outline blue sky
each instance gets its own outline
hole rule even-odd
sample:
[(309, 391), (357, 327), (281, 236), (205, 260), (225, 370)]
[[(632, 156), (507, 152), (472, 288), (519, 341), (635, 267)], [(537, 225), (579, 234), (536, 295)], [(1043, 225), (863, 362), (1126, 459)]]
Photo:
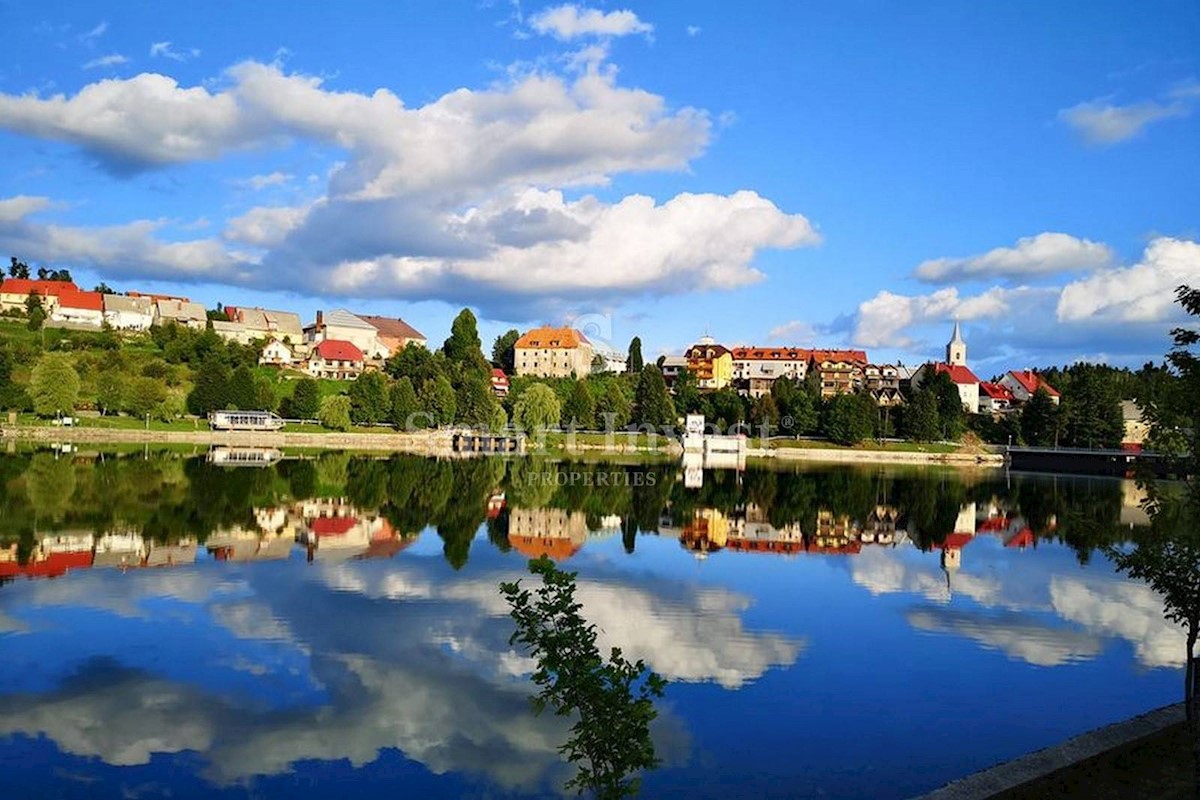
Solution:
[(205, 5), (0, 2), (0, 23), (9, 34), (0, 80), (0, 253), (71, 270), (86, 283), (181, 292), (207, 303), (258, 304), (302, 311), (339, 307), (404, 317), (440, 343), (458, 306), (476, 308), (486, 346), (505, 327), (571, 320), (621, 347), (639, 333), (649, 353), (678, 352), (707, 329), (724, 343), (866, 346), (873, 358), (914, 362), (939, 354), (954, 317), (962, 318), (973, 364), (982, 373), (1084, 358), (1134, 364), (1162, 355), (1177, 314), (1170, 291), (1181, 282), (1200, 283), (1200, 8), (1193, 3), (757, 3), (737, 8), (713, 2), (563, 5), (494, 2)]

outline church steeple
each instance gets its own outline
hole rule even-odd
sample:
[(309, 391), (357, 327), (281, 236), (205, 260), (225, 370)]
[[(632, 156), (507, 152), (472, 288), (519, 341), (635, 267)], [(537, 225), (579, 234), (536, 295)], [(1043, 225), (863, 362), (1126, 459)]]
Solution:
[(967, 358), (967, 347), (965, 342), (962, 337), (959, 322), (956, 317), (952, 337), (946, 346), (946, 364), (953, 365), (965, 366)]

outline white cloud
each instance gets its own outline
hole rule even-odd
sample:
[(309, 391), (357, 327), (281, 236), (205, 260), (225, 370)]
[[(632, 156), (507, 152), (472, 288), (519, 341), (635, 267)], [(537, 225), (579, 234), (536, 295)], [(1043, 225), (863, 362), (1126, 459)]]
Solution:
[(149, 49), (149, 55), (152, 57), (160, 57), (180, 62), (184, 62), (197, 57), (201, 54), (201, 50), (194, 48), (176, 49), (170, 41), (152, 43)]
[(1175, 303), (1174, 289), (1181, 284), (1200, 286), (1200, 244), (1190, 241), (1164, 237), (1153, 240), (1143, 254), (1141, 262), (1133, 266), (1108, 270), (1073, 282), (1064, 287), (1057, 305), (1056, 315), (1059, 322), (1075, 322), (1084, 320), (1122, 322), (1159, 322), (1178, 317), (1180, 312)]
[(692, 25), (688, 25), (685, 30), (689, 37), (694, 37), (698, 35), (702, 32), (702, 28), (700, 26)]
[(1168, 324), (1182, 319), (1182, 313), (1175, 302), (1174, 291), (1179, 284), (1200, 285), (1200, 243), (1160, 236), (1147, 246), (1138, 265), (1104, 269), (1059, 286), (995, 286), (973, 295), (962, 295), (956, 287), (945, 287), (927, 294), (908, 295), (885, 291), (860, 304), (850, 337), (859, 346), (909, 348), (920, 344), (910, 332), (923, 325), (948, 323), (952, 318), (983, 323), (978, 341), (1005, 340), (1011, 346), (1035, 346), (1040, 349), (1070, 346), (1076, 357), (1081, 357), (1078, 348), (1087, 343), (1087, 353), (1124, 352), (1140, 357), (1161, 351)]
[(565, 41), (584, 36), (622, 36), (634, 34), (652, 35), (653, 25), (641, 21), (634, 12), (627, 10), (617, 10), (606, 13), (596, 9), (583, 8), (572, 4), (565, 4), (560, 6), (548, 8), (530, 17), (530, 25), (535, 32)]
[(275, 171), (268, 174), (255, 175), (248, 178), (233, 181), (234, 185), (259, 191), (265, 188), (287, 184), (294, 179), (294, 175), (279, 171)]
[(1062, 233), (1047, 232), (1031, 237), (1020, 238), (1014, 247), (999, 247), (980, 255), (963, 258), (940, 258), (922, 262), (915, 270), (915, 277), (927, 282), (944, 283), (987, 278), (1022, 278), (1068, 271), (1100, 268), (1112, 262), (1113, 254), (1108, 246)]
[(1180, 100), (1165, 103), (1154, 101), (1125, 105), (1114, 105), (1102, 99), (1082, 103), (1059, 112), (1058, 117), (1077, 131), (1087, 142), (1097, 145), (1111, 145), (1134, 138), (1152, 123), (1162, 120), (1184, 116), (1190, 113), (1191, 107), (1188, 103)]
[(14, 223), (24, 219), (28, 215), (52, 207), (52, 201), (48, 197), (20, 195), (10, 198), (0, 199), (0, 224)]
[(99, 38), (105, 34), (108, 28), (108, 22), (102, 21), (88, 31), (79, 35), (79, 41), (86, 43), (90, 43), (94, 40)]
[(88, 70), (98, 68), (107, 68), (122, 65), (128, 63), (129, 59), (123, 55), (114, 53), (90, 60), (82, 65), (83, 69)]
[[(326, 195), (303, 208), (252, 208), (227, 221), (222, 240), (260, 247), (261, 270), (214, 239), (154, 247), (154, 222), (129, 223), (144, 238), (136, 248), (127, 236), (123, 276), (232, 281), (269, 288), (284, 280), (294, 289), (324, 294), (439, 299), (498, 307), (515, 299), (530, 314), (533, 304), (636, 293), (668, 294), (745, 285), (763, 278), (752, 264), (759, 250), (813, 245), (820, 238), (804, 215), (787, 213), (756, 193), (682, 194), (662, 202), (636, 195), (605, 203), (590, 195), (568, 201), (558, 188), (608, 184), (614, 175), (634, 171), (682, 169), (707, 146), (712, 126), (707, 113), (690, 108), (670, 109), (661, 96), (617, 85), (616, 73), (593, 60), (572, 78), (534, 72), (482, 91), (456, 90), (415, 109), (384, 88), (368, 94), (330, 90), (318, 78), (284, 73), (278, 64), (242, 63), (225, 72), (225, 83), (185, 88), (164, 75), (146, 74), (91, 83), (72, 97), (0, 96), (0, 128), (76, 144), (113, 171), (126, 172), (204, 159), (300, 139), (340, 149), (346, 157), (331, 171)], [(0, 242), (18, 239), (47, 249), (20, 249), (42, 259), (73, 258), (102, 269), (116, 263), (112, 251), (91, 252), (83, 245), (113, 238), (114, 234), (25, 224), (20, 231), (0, 231)], [(210, 269), (186, 264), (173, 276), (168, 268), (183, 252), (203, 252)], [(246, 180), (251, 189), (278, 184), (285, 176), (275, 172)]]
[(257, 207), (238, 217), (229, 220), (223, 235), (226, 240), (243, 243), (251, 246), (268, 248), (277, 246), (286, 240), (289, 233), (299, 227), (309, 213), (310, 207)]
[(773, 327), (768, 334), (768, 339), (785, 342), (799, 346), (812, 346), (817, 337), (817, 332), (811, 324), (798, 320), (794, 320)]

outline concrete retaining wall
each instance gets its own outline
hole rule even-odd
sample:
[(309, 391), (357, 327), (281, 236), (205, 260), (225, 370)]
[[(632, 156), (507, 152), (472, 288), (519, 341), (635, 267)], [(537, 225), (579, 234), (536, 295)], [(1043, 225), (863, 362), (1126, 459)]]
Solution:
[(845, 463), (943, 465), (961, 467), (979, 467), (994, 468), (1003, 467), (1005, 462), (1002, 454), (988, 453), (976, 454), (954, 453), (931, 453), (871, 450), (811, 448), (790, 448), (752, 449), (747, 451), (747, 456), (788, 460)]

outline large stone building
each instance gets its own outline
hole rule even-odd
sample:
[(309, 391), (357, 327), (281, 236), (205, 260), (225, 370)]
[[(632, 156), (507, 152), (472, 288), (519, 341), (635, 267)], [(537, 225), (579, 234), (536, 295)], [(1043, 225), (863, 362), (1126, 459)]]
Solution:
[(557, 378), (570, 377), (583, 377), (590, 374), (594, 352), (590, 343), (580, 331), (570, 328), (539, 327), (523, 334), (515, 344), (515, 368), (517, 376), (528, 376)]

